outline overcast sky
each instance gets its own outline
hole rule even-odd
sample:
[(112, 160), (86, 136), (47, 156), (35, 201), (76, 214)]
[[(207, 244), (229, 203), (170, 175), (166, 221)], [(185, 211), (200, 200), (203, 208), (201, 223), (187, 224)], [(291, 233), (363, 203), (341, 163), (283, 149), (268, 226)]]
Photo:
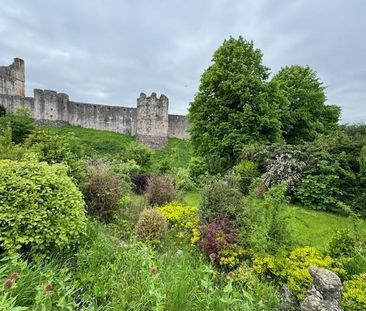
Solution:
[(213, 52), (219, 47), (225, 38), (241, 35), (255, 44), (264, 54), (264, 62), (275, 74), (282, 66), (294, 64), (308, 65), (315, 69), (327, 88), (328, 103), (342, 106), (342, 122), (366, 122), (366, 0), (164, 0), (113, 0), (31, 0), (2, 0), (0, 4), (0, 65), (8, 65), (14, 57), (24, 58), (26, 65), (26, 91), (28, 96), (32, 96), (34, 88), (51, 89), (69, 94), (71, 99), (77, 101), (129, 106), (135, 106), (139, 92), (165, 94), (170, 98), (170, 113), (184, 114), (198, 87), (200, 76), (210, 63)]

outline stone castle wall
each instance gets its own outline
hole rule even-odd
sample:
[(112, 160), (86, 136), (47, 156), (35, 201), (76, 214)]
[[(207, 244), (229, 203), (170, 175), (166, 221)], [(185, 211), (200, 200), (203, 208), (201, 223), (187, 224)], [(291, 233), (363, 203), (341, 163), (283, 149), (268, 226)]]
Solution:
[[(19, 108), (26, 108), (36, 120), (44, 120), (52, 122), (62, 121), (77, 126), (102, 130), (107, 130), (137, 136), (141, 142), (155, 148), (159, 148), (165, 146), (169, 137), (176, 137), (182, 139), (190, 138), (187, 131), (189, 127), (189, 122), (185, 116), (175, 115), (168, 115), (169, 100), (164, 94), (158, 98), (154, 92), (148, 97), (142, 92), (137, 100), (137, 108), (130, 108), (118, 106), (99, 105), (95, 104), (74, 102), (70, 100), (68, 95), (49, 90), (34, 89), (34, 97), (24, 97), (24, 85), (5, 82), (8, 84), (0, 84), (0, 104), (4, 106), (9, 113), (13, 113)], [(18, 77), (24, 77), (24, 61), (15, 59), (14, 63), (8, 67), (0, 67), (0, 68), (19, 68)], [(10, 70), (5, 69), (6, 74), (2, 75), (3, 81), (16, 81), (11, 79), (14, 74), (14, 69)], [(16, 62), (17, 66), (13, 66)]]
[(25, 96), (25, 78), (24, 61), (18, 58), (15, 58), (12, 64), (8, 66), (0, 66), (0, 94), (12, 95)]

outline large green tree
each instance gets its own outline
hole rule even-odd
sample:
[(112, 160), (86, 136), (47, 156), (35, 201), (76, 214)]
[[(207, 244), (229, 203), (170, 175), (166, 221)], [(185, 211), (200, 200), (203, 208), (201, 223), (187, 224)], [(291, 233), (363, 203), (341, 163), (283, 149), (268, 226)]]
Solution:
[(336, 129), (340, 114), (340, 108), (332, 105), (325, 105), (326, 98), (324, 85), (317, 76), (316, 72), (308, 66), (303, 67), (296, 65), (283, 67), (273, 78), (271, 82), (276, 83), (287, 100), (281, 106), (281, 119), (283, 136), (287, 143), (298, 144), (308, 141), (313, 141), (318, 133), (328, 133)]
[(222, 45), (213, 55), (212, 63), (206, 70), (201, 77), (199, 89), (189, 109), (189, 118), (192, 124), (190, 130), (192, 144), (196, 152), (210, 162), (219, 163), (219, 168), (224, 169), (232, 165), (245, 144), (252, 143), (266, 143), (279, 141), (281, 137), (281, 124), (279, 120), (279, 114), (278, 103), (281, 102), (276, 84), (267, 82), (269, 75), (269, 69), (262, 64), (262, 52), (254, 47), (253, 42), (249, 42), (240, 37), (238, 39), (232, 38), (224, 41)]

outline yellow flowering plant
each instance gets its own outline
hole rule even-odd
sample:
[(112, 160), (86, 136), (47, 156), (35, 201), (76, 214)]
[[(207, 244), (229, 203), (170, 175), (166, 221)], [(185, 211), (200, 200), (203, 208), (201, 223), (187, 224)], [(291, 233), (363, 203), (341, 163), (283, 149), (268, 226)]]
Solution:
[(312, 283), (313, 280), (308, 270), (310, 266), (314, 266), (326, 268), (336, 273), (341, 277), (346, 273), (341, 264), (333, 259), (329, 256), (322, 256), (316, 248), (308, 246), (299, 248), (296, 248), (289, 253), (287, 257), (261, 256), (255, 257), (253, 261), (253, 268), (259, 275), (272, 278), (276, 278), (280, 281), (288, 284), (289, 287), (300, 302), (305, 298), (308, 289)]
[(197, 207), (188, 206), (178, 202), (170, 202), (158, 208), (160, 212), (166, 219), (168, 223), (170, 228), (174, 231), (177, 238), (181, 241), (185, 241), (189, 240), (192, 245), (196, 245), (199, 240), (200, 233), (198, 229), (199, 221), (197, 214)]

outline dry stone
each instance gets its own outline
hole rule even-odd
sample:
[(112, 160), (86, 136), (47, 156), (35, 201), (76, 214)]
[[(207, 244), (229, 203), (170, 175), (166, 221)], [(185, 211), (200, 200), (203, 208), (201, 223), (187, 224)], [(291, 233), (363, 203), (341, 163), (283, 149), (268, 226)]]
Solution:
[(310, 267), (309, 271), (312, 276), (314, 280), (312, 285), (308, 292), (308, 296), (306, 297), (304, 301), (301, 305), (301, 311), (342, 311), (340, 304), (342, 285), (340, 278), (334, 273), (326, 269), (322, 268), (314, 267)]

